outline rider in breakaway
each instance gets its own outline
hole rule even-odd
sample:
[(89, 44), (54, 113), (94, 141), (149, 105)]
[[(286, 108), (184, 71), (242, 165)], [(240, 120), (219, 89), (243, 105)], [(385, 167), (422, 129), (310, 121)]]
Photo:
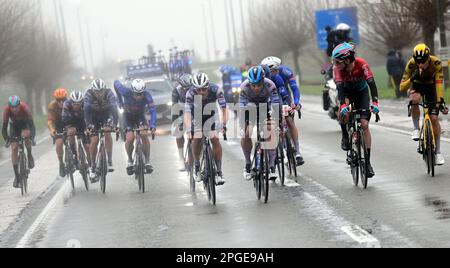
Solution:
[[(132, 153), (133, 155), (134, 147), (135, 135), (133, 130), (139, 128), (144, 129), (149, 128), (152, 136), (156, 131), (156, 120), (157, 118), (156, 107), (151, 94), (146, 89), (146, 83), (141, 79), (135, 79), (131, 84), (131, 89), (127, 88), (118, 80), (114, 82), (114, 87), (124, 99), (124, 118), (125, 122), (124, 126), (126, 133), (126, 142), (125, 147), (128, 155), (127, 174), (130, 176), (134, 174), (134, 163)], [(150, 162), (150, 142), (148, 137), (149, 133), (141, 132), (145, 159), (145, 173), (150, 174), (153, 172), (153, 168)], [(150, 113), (150, 119), (147, 123), (146, 117), (146, 113)]]
[[(90, 135), (94, 132), (97, 132), (102, 129), (106, 131), (115, 129), (118, 130), (118, 109), (115, 94), (109, 89), (108, 89), (104, 81), (100, 79), (96, 79), (91, 84), (91, 88), (86, 91), (84, 101), (84, 107), (85, 119), (87, 127), (87, 133), (90, 137), (90, 151), (91, 159), (90, 178), (92, 183), (96, 183), (99, 180), (96, 168), (96, 161), (99, 139), (99, 135)], [(108, 162), (108, 171), (112, 172), (114, 171), (112, 159), (113, 143), (112, 137), (110, 133), (105, 133), (105, 139)]]
[(64, 130), (64, 126), (62, 118), (62, 114), (64, 103), (67, 100), (68, 94), (66, 90), (62, 88), (58, 88), (60, 89), (55, 90), (53, 95), (54, 99), (48, 106), (48, 126), (50, 134), (53, 139), (56, 146), (56, 151), (59, 162), (59, 177), (65, 177), (66, 173), (64, 161), (64, 147), (62, 134)]
[[(288, 103), (294, 111), (300, 111), (302, 107), (300, 103), (300, 91), (293, 73), (289, 68), (283, 65), (281, 59), (274, 57), (268, 57), (262, 61), (262, 65), (265, 65), (269, 67), (272, 76), (279, 75), (282, 79), (287, 89), (289, 85), (293, 96), (293, 100)], [(290, 117), (286, 118), (286, 122), (290, 130), (295, 147), (296, 151), (296, 158), (297, 166), (301, 166), (305, 163), (300, 151), (299, 135), (298, 130), (295, 124), (295, 119), (294, 121), (295, 114), (291, 113)]]
[[(28, 106), (25, 102), (22, 102), (18, 96), (11, 96), (8, 101), (8, 105), (5, 109), (3, 115), (2, 135), (6, 143), (5, 147), (8, 148), (11, 144), (11, 157), (15, 176), (13, 184), (13, 188), (19, 188), (19, 169), (18, 164), (19, 158), (18, 153), (19, 147), (17, 142), (10, 139), (21, 137), (25, 139), (25, 144), (27, 152), (28, 164), (30, 169), (33, 169), (35, 165), (33, 156), (32, 155), (32, 146), (36, 133), (35, 126), (31, 112)], [(9, 135), (8, 132), (8, 124), (9, 126)]]
[[(436, 106), (429, 109), (429, 113), (432, 123), (434, 131), (436, 143), (436, 165), (445, 165), (445, 160), (441, 151), (440, 141), (441, 135), (441, 126), (439, 120), (439, 114), (440, 110), (444, 115), (448, 114), (448, 109), (445, 105), (443, 90), (444, 75), (441, 60), (435, 56), (431, 55), (431, 50), (424, 44), (419, 44), (414, 48), (413, 57), (408, 63), (399, 89), (403, 92), (407, 92), (413, 104), (418, 104), (423, 96), (425, 102), (437, 102)], [(420, 138), (420, 110), (418, 106), (412, 106), (412, 117), (414, 128), (412, 139), (417, 142)]]
[[(226, 183), (222, 170), (222, 148), (217, 131), (226, 131), (226, 125), (228, 118), (227, 104), (225, 100), (223, 90), (217, 85), (211, 83), (208, 77), (204, 72), (193, 76), (192, 82), (193, 86), (186, 95), (186, 101), (184, 123), (186, 127), (189, 135), (192, 140), (192, 149), (194, 161), (194, 177), (197, 183), (202, 181), (200, 170), (200, 155), (202, 151), (202, 137), (207, 135), (210, 137), (213, 149), (213, 154), (217, 169), (217, 185), (222, 185)], [(222, 120), (220, 124), (216, 123), (218, 118), (217, 103), (220, 105), (222, 115), (220, 119)], [(191, 134), (194, 134), (193, 139)]]
[[(76, 154), (75, 160), (77, 168), (79, 163), (78, 159), (79, 155), (77, 150), (75, 135), (81, 135), (83, 144), (86, 152), (87, 152), (89, 152), (89, 142), (87, 136), (85, 135), (86, 127), (83, 104), (84, 100), (84, 94), (80, 91), (73, 91), (70, 95), (70, 97), (64, 104), (62, 115), (63, 126), (67, 131), (68, 138), (72, 151)], [(89, 153), (87, 153), (87, 158), (89, 165), (91, 162), (91, 158)]]
[[(261, 125), (265, 122), (260, 122), (266, 117), (260, 114), (259, 118), (252, 118), (252, 115), (247, 110), (251, 104), (255, 105), (257, 109), (264, 110), (262, 106), (267, 104), (267, 118), (269, 122), (272, 119), (269, 113), (278, 112), (279, 108), (273, 108), (272, 105), (279, 105), (280, 103), (278, 92), (276, 86), (270, 79), (266, 78), (263, 68), (261, 66), (251, 67), (248, 73), (248, 78), (241, 86), (240, 102), (241, 116), (241, 121), (244, 116), (241, 112), (245, 112), (245, 126), (241, 123), (244, 128), (241, 130), (242, 134), (241, 145), (245, 159), (244, 179), (248, 180), (252, 180), (251, 169), (251, 155), (253, 147), (252, 136), (253, 130), (257, 123)], [(275, 167), (276, 155), (276, 145), (275, 148), (268, 150), (269, 156), (270, 178), (272, 180), (276, 180), (277, 176)]]
[[(368, 171), (367, 178), (375, 177), (375, 173), (370, 162), (371, 154), (372, 139), (369, 127), (371, 115), (371, 111), (377, 115), (380, 111), (378, 101), (378, 91), (373, 74), (368, 64), (364, 59), (355, 57), (356, 54), (354, 45), (347, 43), (340, 44), (333, 50), (334, 72), (334, 77), (337, 87), (341, 107), (340, 112), (342, 120), (341, 124), (342, 134), (342, 139), (341, 146), (344, 151), (350, 150), (350, 145), (347, 125), (349, 120), (350, 104), (354, 104), (353, 109), (365, 109), (367, 112), (361, 114), (361, 124), (364, 131), (365, 141), (368, 153)], [(370, 89), (372, 100), (372, 106), (370, 106), (369, 90)]]
[(172, 135), (176, 137), (176, 141), (178, 150), (181, 169), (180, 171), (186, 171), (186, 165), (184, 157), (184, 149), (185, 141), (184, 136), (182, 133), (183, 127), (184, 109), (186, 101), (186, 95), (192, 86), (192, 75), (188, 74), (183, 74), (178, 81), (179, 85), (172, 90), (172, 98), (173, 108), (177, 108), (172, 111)]

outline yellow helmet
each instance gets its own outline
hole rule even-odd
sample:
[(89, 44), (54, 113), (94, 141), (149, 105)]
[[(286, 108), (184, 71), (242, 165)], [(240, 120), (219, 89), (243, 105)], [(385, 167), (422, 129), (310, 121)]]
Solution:
[(426, 45), (422, 43), (420, 44), (419, 44), (414, 48), (414, 52), (413, 56), (417, 64), (418, 63), (423, 63), (427, 61), (429, 59), (430, 55), (430, 48)]

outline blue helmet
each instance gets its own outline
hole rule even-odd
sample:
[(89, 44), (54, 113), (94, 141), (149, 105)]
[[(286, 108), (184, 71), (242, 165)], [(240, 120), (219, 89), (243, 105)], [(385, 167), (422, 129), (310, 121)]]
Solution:
[(19, 106), (21, 102), (20, 98), (17, 96), (12, 96), (8, 98), (10, 99), (9, 100), (8, 103), (9, 107), (14, 108)]
[(258, 84), (262, 82), (260, 81), (263, 81), (265, 77), (264, 69), (260, 66), (256, 66), (249, 69), (248, 74), (248, 79), (251, 85), (252, 84)]
[(333, 59), (342, 60), (342, 61), (348, 58), (352, 58), (355, 54), (355, 49), (354, 45), (347, 43), (343, 43), (339, 45), (333, 50), (332, 57)]

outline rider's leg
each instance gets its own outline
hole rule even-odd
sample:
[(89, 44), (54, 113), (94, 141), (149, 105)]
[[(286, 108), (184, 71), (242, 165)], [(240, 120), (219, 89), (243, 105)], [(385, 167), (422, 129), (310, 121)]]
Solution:
[(27, 155), (28, 157), (32, 157), (32, 146), (31, 135), (31, 131), (28, 129), (24, 129), (21, 134), (25, 139), (25, 144), (27, 151)]
[(361, 119), (361, 124), (362, 128), (364, 131), (364, 137), (365, 143), (368, 153), (368, 159), (370, 163), (371, 150), (372, 140), (370, 129), (369, 126), (369, 121), (366, 119)]
[(241, 140), (241, 147), (245, 158), (246, 164), (247, 165), (251, 165), (251, 156), (253, 145), (252, 138), (251, 140), (251, 135), (253, 131), (253, 127), (252, 126), (248, 126), (244, 132), (243, 134), (244, 134)]
[(211, 141), (213, 148), (213, 154), (216, 164), (217, 171), (220, 175), (222, 172), (222, 154), (223, 152), (221, 144), (219, 140), (217, 132), (213, 131), (210, 135), (211, 135)]
[(433, 127), (434, 134), (436, 143), (436, 154), (441, 154), (440, 140), (441, 134), (441, 126), (439, 121), (439, 117), (436, 115), (431, 115), (430, 117)]
[(128, 162), (133, 162), (133, 156), (132, 156), (134, 148), (135, 135), (134, 134), (132, 131), (128, 131), (126, 134), (126, 141), (125, 146), (128, 158)]
[(96, 164), (96, 159), (98, 151), (99, 136), (91, 136), (90, 152), (91, 158), (91, 167), (95, 168)]
[(15, 178), (17, 178), (19, 177), (18, 162), (18, 143), (16, 142), (12, 142), (11, 145), (11, 158), (15, 175)]
[(112, 163), (112, 157), (113, 145), (113, 141), (111, 133), (107, 133), (106, 135), (105, 133), (105, 142), (106, 148), (108, 159), (108, 163)]
[(176, 139), (176, 141), (179, 155), (179, 159), (183, 161), (184, 161), (184, 149), (185, 141), (184, 136), (182, 136)]
[(300, 148), (299, 139), (298, 130), (296, 127), (294, 119), (291, 117), (287, 117), (286, 120), (286, 122), (290, 131), (295, 147), (297, 153), (300, 153)]
[(421, 97), (420, 93), (413, 93), (415, 94), (410, 94), (410, 99), (414, 105), (414, 106), (411, 107), (411, 113), (414, 129), (420, 131), (420, 108), (416, 105), (420, 103)]
[(192, 148), (194, 161), (194, 165), (197, 167), (200, 166), (200, 156), (202, 149), (202, 139), (200, 138), (194, 138), (192, 141)]
[(141, 139), (142, 141), (144, 153), (145, 158), (145, 162), (146, 164), (150, 164), (150, 158), (151, 146), (150, 141), (148, 135), (142, 135)]

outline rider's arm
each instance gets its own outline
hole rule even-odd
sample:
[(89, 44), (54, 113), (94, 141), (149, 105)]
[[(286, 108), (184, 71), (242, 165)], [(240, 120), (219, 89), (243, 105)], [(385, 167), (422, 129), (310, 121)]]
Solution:
[(88, 126), (92, 125), (93, 121), (92, 119), (91, 102), (91, 97), (92, 97), (88, 91), (85, 96), (84, 101), (84, 116), (87, 127)]
[(369, 86), (371, 94), (372, 100), (374, 102), (378, 102), (378, 91), (376, 83), (374, 79), (375, 78), (370, 78), (367, 82)]
[[(173, 108), (174, 106), (180, 103), (180, 96), (178, 91), (178, 87), (175, 87), (172, 92), (172, 98)], [(172, 124), (176, 120), (178, 119), (179, 115), (175, 114), (172, 114)]]
[(62, 121), (65, 126), (69, 125), (71, 120), (71, 116), (69, 108), (69, 102), (65, 102), (63, 107), (62, 116)]
[(435, 76), (436, 92), (437, 102), (441, 102), (441, 101), (444, 97), (443, 82), (444, 84), (444, 76), (443, 72), (442, 63), (439, 61), (438, 61), (434, 64), (436, 64), (436, 72)]
[(157, 113), (155, 104), (153, 99), (151, 95), (148, 91), (146, 91), (146, 95), (147, 103), (150, 114), (149, 127), (152, 129), (156, 128)]
[(52, 104), (51, 102), (48, 107), (48, 128), (50, 132), (52, 132), (56, 130), (56, 124), (55, 124), (57, 119), (56, 116), (56, 111), (53, 109)]
[(223, 121), (222, 123), (225, 127), (228, 121), (228, 118), (227, 103), (225, 99), (223, 90), (222, 88), (218, 88), (217, 93), (217, 100), (222, 111), (222, 119)]
[(406, 67), (400, 86), (400, 90), (401, 92), (405, 92), (409, 90), (410, 89), (412, 84), (411, 79), (412, 64), (411, 60), (406, 66)]
[(7, 132), (10, 117), (9, 108), (8, 106), (7, 108), (5, 108), (3, 115), (2, 133), (2, 135), (5, 141), (8, 139), (8, 130)]
[(280, 75), (276, 75), (275, 77), (274, 75), (274, 82), (278, 90), (278, 92), (283, 102), (283, 104), (290, 105), (291, 103), (291, 97), (288, 89), (287, 89), (283, 80)]
[(27, 105), (24, 105), (23, 107), (27, 116), (28, 124), (30, 126), (31, 138), (33, 141), (36, 135), (36, 130), (33, 118), (31, 111)]
[(300, 91), (296, 81), (296, 79), (292, 71), (286, 68), (284, 69), (283, 70), (283, 75), (288, 81), (289, 84), (294, 98), (294, 104), (297, 105), (300, 103)]
[(192, 115), (194, 107), (194, 97), (192, 93), (190, 92), (188, 92), (186, 98), (185, 108), (184, 117), (184, 125), (187, 130), (191, 129), (192, 125)]
[(112, 116), (114, 126), (117, 126), (119, 121), (119, 116), (117, 102), (115, 95), (114, 95), (111, 90), (108, 94), (108, 101), (110, 109), (110, 113)]
[(114, 88), (118, 94), (119, 92), (118, 97), (127, 96), (125, 95), (129, 94), (130, 91), (131, 90), (126, 87), (118, 80), (117, 79), (114, 83)]

